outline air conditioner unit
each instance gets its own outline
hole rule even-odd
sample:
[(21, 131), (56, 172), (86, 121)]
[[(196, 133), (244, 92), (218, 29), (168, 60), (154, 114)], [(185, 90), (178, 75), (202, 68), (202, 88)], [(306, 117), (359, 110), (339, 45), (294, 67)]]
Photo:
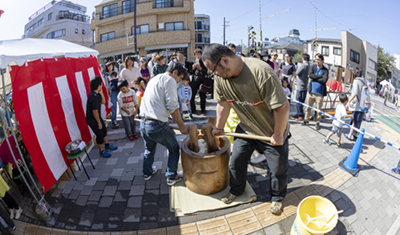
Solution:
[(159, 23), (158, 26), (159, 29), (164, 29), (164, 23)]

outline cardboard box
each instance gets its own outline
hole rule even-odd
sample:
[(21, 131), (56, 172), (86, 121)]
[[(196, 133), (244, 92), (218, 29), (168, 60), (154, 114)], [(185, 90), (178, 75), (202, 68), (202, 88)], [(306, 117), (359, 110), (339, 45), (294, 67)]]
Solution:
[(72, 175), (71, 169), (68, 167), (66, 171), (64, 173), (59, 179), (61, 181), (69, 181)]

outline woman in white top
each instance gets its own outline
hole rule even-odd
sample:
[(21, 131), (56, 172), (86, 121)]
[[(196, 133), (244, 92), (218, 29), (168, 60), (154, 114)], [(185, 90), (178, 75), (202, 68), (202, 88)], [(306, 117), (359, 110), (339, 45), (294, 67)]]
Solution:
[(128, 56), (125, 60), (125, 68), (121, 71), (120, 76), (120, 80), (124, 80), (123, 79), (127, 80), (130, 88), (133, 88), (134, 86), (133, 82), (139, 77), (141, 77), (140, 68), (134, 66), (134, 63), (136, 59), (134, 57)]

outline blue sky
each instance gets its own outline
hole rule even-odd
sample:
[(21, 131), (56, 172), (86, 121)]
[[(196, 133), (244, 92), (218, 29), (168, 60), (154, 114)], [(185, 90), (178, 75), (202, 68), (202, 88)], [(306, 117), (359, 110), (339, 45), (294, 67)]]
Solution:
[[(262, 21), (263, 38), (283, 37), (288, 35), (290, 29), (300, 29), (300, 38), (304, 40), (315, 37), (315, 32), (309, 31), (315, 27), (314, 1), (317, 7), (317, 29), (338, 28), (334, 30), (318, 31), (318, 38), (341, 38), (340, 30), (347, 30), (363, 40), (367, 40), (374, 45), (380, 45), (391, 54), (400, 54), (400, 31), (399, 27), (400, 17), (399, 13), (400, 5), (400, 0), (382, 0), (378, 1), (366, 0), (338, 0), (334, 1), (320, 0), (261, 0), (262, 19), (287, 9), (291, 9), (289, 11)], [(247, 44), (247, 26), (252, 25), (259, 35), (260, 27), (259, 0), (195, 0), (195, 14), (209, 14), (211, 19), (211, 42), (222, 43), (222, 34), (223, 16), (230, 22), (226, 30), (226, 41), (240, 44), (243, 38), (243, 44)], [(20, 38), (23, 33), (24, 26), (28, 21), (28, 17), (51, 1), (49, 0), (0, 0), (0, 9), (5, 11), (0, 20), (0, 40), (7, 39)], [(72, 0), (72, 1), (88, 7), (87, 15), (91, 15), (95, 5), (99, 4), (102, 0)]]

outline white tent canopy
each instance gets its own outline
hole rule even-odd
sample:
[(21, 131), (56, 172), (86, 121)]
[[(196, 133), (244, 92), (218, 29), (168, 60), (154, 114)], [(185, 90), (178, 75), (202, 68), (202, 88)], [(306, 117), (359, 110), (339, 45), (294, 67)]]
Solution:
[(42, 58), (67, 57), (78, 57), (91, 56), (97, 57), (99, 53), (95, 50), (76, 44), (68, 42), (64, 40), (50, 39), (39, 39), (27, 38), (25, 39), (17, 39), (0, 41), (0, 69), (5, 69), (11, 62), (15, 62), (19, 66), (23, 65), (26, 61), (30, 61)]

